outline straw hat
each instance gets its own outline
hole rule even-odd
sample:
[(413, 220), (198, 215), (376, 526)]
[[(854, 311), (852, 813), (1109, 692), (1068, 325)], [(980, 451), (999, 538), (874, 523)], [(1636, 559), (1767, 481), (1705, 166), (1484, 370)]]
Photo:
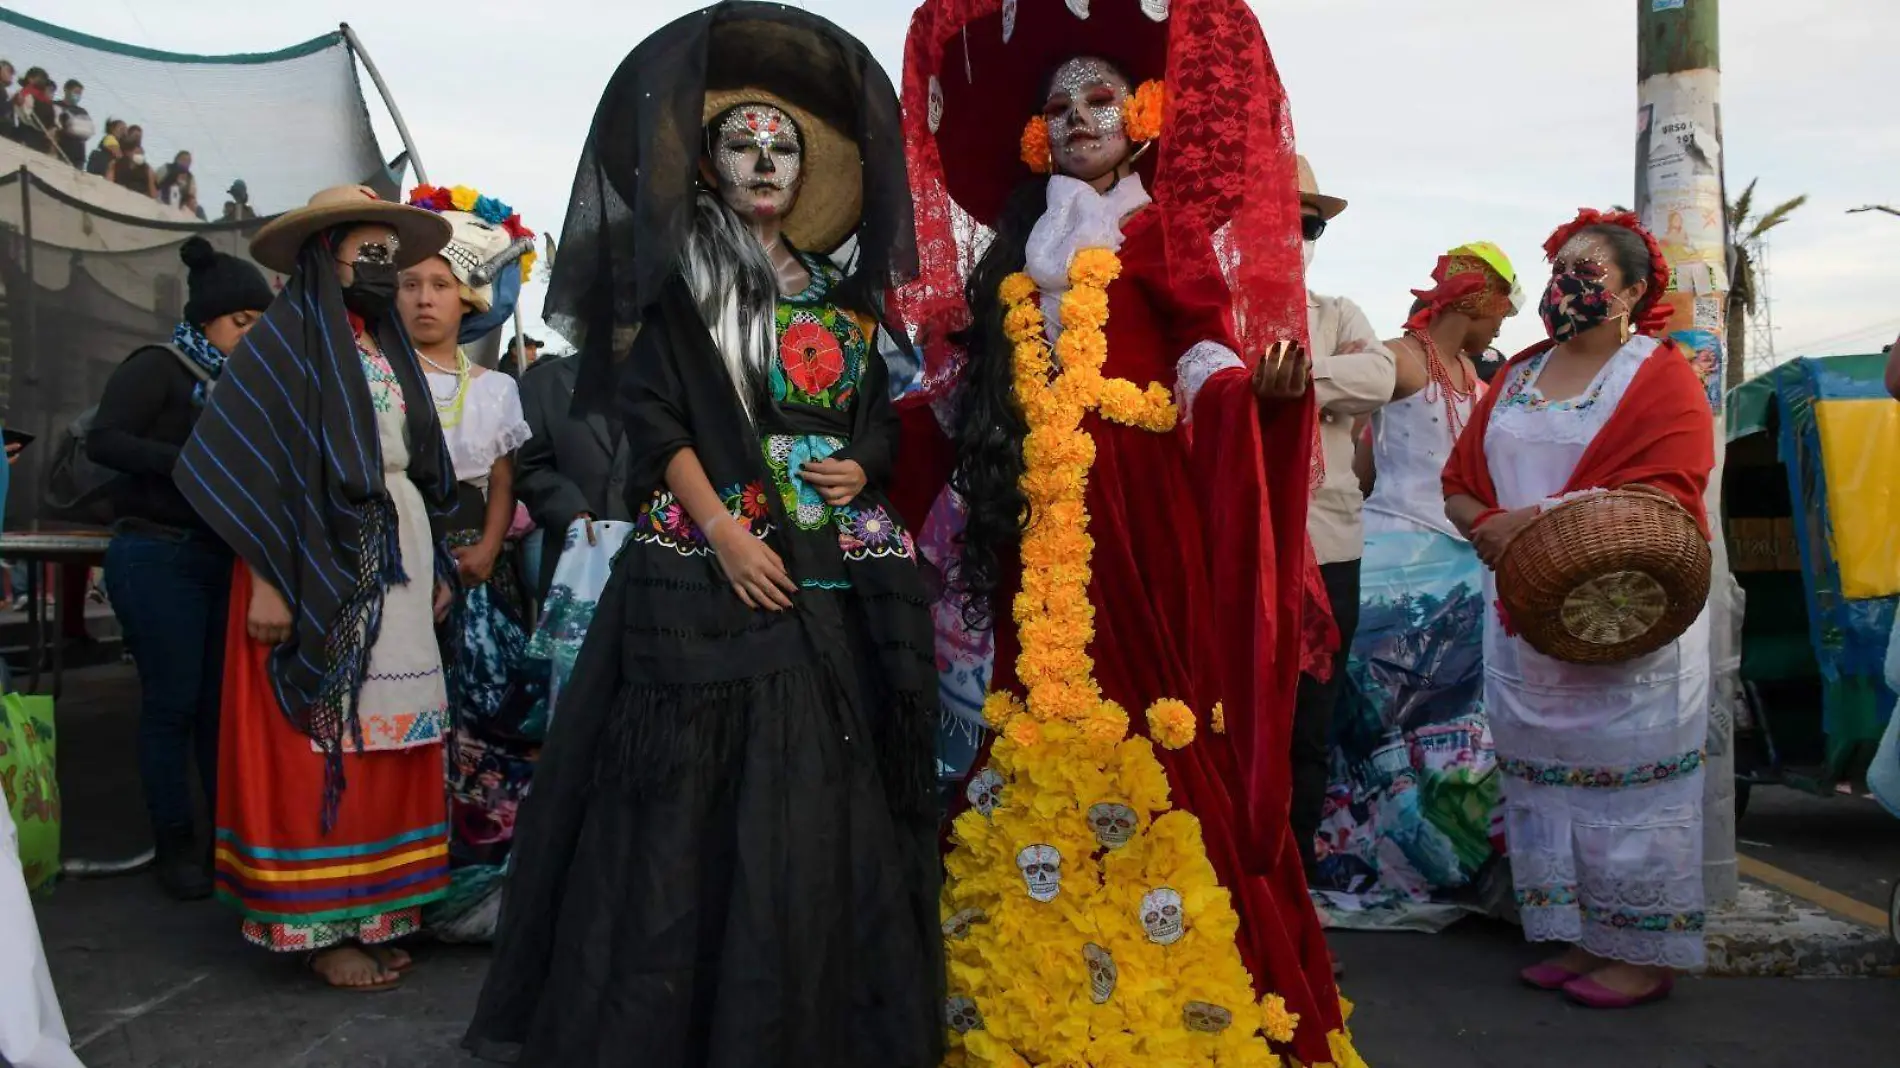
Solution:
[(306, 206), (283, 213), (261, 228), (251, 241), (251, 258), (273, 271), (288, 274), (295, 270), (300, 249), (310, 237), (343, 224), (370, 223), (391, 226), (397, 233), (399, 242), (395, 262), (399, 268), (408, 267), (439, 253), (452, 234), (451, 224), (436, 213), (383, 200), (368, 186), (336, 186), (313, 195)]
[(1322, 218), (1330, 221), (1346, 209), (1348, 202), (1343, 199), (1322, 194), (1313, 171), (1305, 156), (1297, 156), (1299, 191), (1302, 205), (1309, 205), (1318, 209)]
[(809, 252), (828, 254), (837, 248), (857, 227), (863, 211), (863, 166), (857, 143), (810, 112), (767, 90), (752, 88), (710, 90), (705, 97), (701, 126), (742, 103), (772, 106), (791, 116), (799, 128), (802, 150), (802, 177), (796, 202), (784, 221), (783, 230), (794, 246)]

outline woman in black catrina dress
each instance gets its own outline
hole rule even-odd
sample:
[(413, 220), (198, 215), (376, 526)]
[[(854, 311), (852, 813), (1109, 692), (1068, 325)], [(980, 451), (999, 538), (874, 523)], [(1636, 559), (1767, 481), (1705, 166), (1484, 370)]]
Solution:
[[(926, 593), (912, 543), (884, 496), (897, 434), (875, 336), (881, 287), (914, 274), (916, 256), (894, 90), (862, 45), (823, 18), (776, 4), (727, 2), (683, 18), (639, 45), (608, 86), (582, 160), (549, 304), (553, 325), (582, 346), (578, 401), (612, 394), (630, 441), (629, 501), (636, 529), (617, 561), (525, 802), (496, 951), (467, 1044), (485, 1058), (565, 1068), (637, 1064), (647, 1068), (935, 1068), (942, 1053), (942, 991), (933, 752), (937, 691)], [(847, 268), (824, 255), (855, 238)]]

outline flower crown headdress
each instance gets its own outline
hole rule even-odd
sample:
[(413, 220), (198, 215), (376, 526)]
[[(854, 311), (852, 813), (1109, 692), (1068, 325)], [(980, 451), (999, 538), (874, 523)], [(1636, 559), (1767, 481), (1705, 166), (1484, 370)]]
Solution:
[[(1124, 128), (1130, 140), (1144, 146), (1156, 140), (1162, 131), (1166, 100), (1165, 87), (1161, 81), (1152, 79), (1142, 83), (1128, 98), (1125, 108)], [(1049, 174), (1054, 170), (1052, 149), (1047, 118), (1038, 114), (1029, 120), (1022, 133), (1020, 147), (1022, 161), (1036, 174)]]

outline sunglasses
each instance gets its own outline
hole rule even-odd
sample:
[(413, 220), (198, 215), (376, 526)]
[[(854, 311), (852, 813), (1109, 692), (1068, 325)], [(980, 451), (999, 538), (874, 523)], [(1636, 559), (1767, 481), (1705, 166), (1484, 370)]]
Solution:
[(1327, 228), (1327, 220), (1316, 215), (1302, 215), (1302, 233), (1304, 241), (1316, 241), (1323, 235)]

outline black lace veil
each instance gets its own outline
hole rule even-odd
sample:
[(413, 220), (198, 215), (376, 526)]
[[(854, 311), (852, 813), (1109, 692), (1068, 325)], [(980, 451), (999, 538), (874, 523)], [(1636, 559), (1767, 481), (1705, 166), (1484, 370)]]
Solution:
[[(913, 210), (906, 174), (899, 103), (889, 78), (861, 42), (823, 17), (780, 4), (728, 0), (682, 17), (643, 40), (618, 68), (603, 94), (580, 159), (544, 315), (548, 325), (574, 344), (581, 358), (574, 401), (577, 412), (598, 410), (612, 401), (618, 363), (627, 356), (643, 315), (677, 265), (691, 222), (702, 143), (702, 111), (707, 91), (742, 88), (766, 89), (819, 117), (855, 142), (861, 159), (862, 214), (838, 249), (806, 249), (840, 257), (848, 278), (840, 296), (866, 313), (880, 313), (883, 293), (915, 276), (917, 263)], [(822, 195), (815, 186), (839, 177), (810, 173), (801, 196)]]

